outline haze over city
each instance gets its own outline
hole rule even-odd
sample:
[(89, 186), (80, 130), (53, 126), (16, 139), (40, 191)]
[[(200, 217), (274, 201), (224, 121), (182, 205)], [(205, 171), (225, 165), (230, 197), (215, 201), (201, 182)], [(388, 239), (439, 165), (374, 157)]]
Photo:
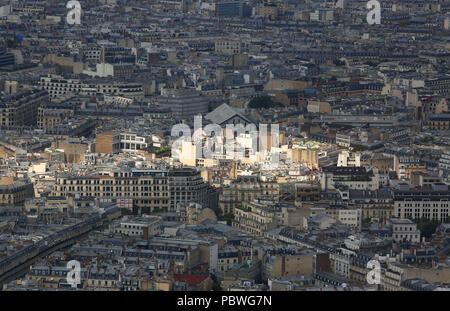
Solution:
[[(272, 306), (271, 292), (390, 291), (448, 291), (450, 287), (450, 111), (450, 0), (198, 0), (148, 0), (32, 1), (0, 0), (0, 291), (119, 291), (180, 292), (175, 305), (204, 307), (244, 305)], [(224, 296), (219, 300), (188, 295), (191, 291), (260, 292), (260, 296)]]

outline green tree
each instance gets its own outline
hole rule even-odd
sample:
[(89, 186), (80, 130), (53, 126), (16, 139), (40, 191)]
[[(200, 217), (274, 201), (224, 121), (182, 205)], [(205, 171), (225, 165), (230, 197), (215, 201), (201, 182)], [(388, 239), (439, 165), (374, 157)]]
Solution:
[(366, 218), (362, 220), (363, 225), (364, 224), (368, 224), (371, 223), (371, 218)]
[(219, 208), (215, 208), (214, 211), (216, 215), (217, 219), (219, 219), (222, 215), (222, 210)]
[(220, 285), (220, 283), (215, 274), (210, 274), (211, 280), (213, 281), (212, 290), (215, 291), (221, 291), (222, 289)]
[(234, 214), (231, 213), (223, 214), (222, 210), (219, 208), (215, 208), (214, 211), (216, 215), (218, 221), (226, 221), (227, 225), (231, 225), (231, 223), (234, 218)]
[(342, 61), (338, 59), (336, 59), (332, 62), (337, 66), (345, 66), (345, 61)]
[(15, 40), (8, 39), (7, 42), (8, 49), (9, 48), (17, 48), (19, 44), (17, 44), (19, 43)]
[(421, 218), (419, 219), (414, 219), (413, 221), (417, 224), (417, 228), (420, 230), (421, 234), (422, 237), (429, 238), (434, 234), (437, 228), (441, 223), (437, 220), (432, 220), (425, 218)]
[(152, 213), (155, 214), (163, 212), (165, 212), (165, 209), (164, 208), (160, 208), (156, 207), (157, 208), (153, 209)]
[(430, 136), (428, 136), (424, 138), (420, 141), (423, 143), (427, 143), (435, 141), (434, 140), (434, 138)]
[(219, 220), (224, 221), (226, 221), (227, 225), (231, 226), (232, 222), (232, 221), (234, 218), (234, 214), (230, 213), (228, 213), (223, 215), (222, 219)]
[(253, 108), (258, 109), (263, 108), (267, 109), (268, 108), (278, 107), (282, 106), (282, 104), (275, 102), (274, 102), (270, 96), (259, 96), (261, 97), (256, 97), (251, 100), (248, 105), (249, 108)]
[(372, 67), (376, 67), (378, 64), (376, 62), (372, 61), (368, 61), (366, 62), (365, 63), (365, 64), (371, 66)]
[(368, 150), (368, 147), (367, 147), (363, 145), (355, 145), (353, 149), (354, 152), (363, 151)]
[(121, 208), (120, 211), (121, 209), (121, 213), (122, 217), (124, 215), (132, 215), (133, 213), (133, 212), (125, 208)]

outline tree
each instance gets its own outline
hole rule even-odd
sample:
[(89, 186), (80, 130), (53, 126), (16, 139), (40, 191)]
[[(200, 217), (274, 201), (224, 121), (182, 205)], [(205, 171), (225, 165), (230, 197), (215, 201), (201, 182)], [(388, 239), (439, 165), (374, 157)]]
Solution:
[(122, 217), (124, 215), (132, 215), (133, 213), (133, 212), (125, 208), (121, 208), (120, 211), (121, 209), (121, 213)]
[(230, 213), (226, 213), (228, 214), (223, 215), (222, 219), (219, 220), (224, 221), (226, 221), (227, 225), (231, 226), (232, 222), (232, 221), (234, 218), (234, 214)]
[(427, 143), (435, 141), (433, 140), (435, 139), (431, 136), (428, 136), (424, 138), (420, 141), (423, 143)]
[(17, 48), (19, 44), (17, 44), (19, 43), (15, 40), (8, 39), (7, 42), (7, 47), (10, 48)]
[(154, 214), (158, 213), (165, 212), (165, 210), (166, 209), (157, 207), (153, 209), (152, 213)]
[(167, 147), (162, 147), (155, 150), (155, 154), (157, 154), (160, 155), (158, 154), (168, 153), (172, 150), (171, 149), (168, 145)]
[(212, 290), (215, 291), (221, 291), (222, 289), (216, 275), (211, 273), (210, 275), (212, 282), (213, 280)]
[(432, 220), (425, 218), (422, 218), (418, 219), (414, 219), (414, 221), (417, 225), (417, 227), (420, 231), (422, 237), (429, 238), (434, 234), (437, 228), (440, 224), (441, 223), (437, 220)]
[(368, 61), (364, 64), (371, 66), (372, 67), (376, 67), (378, 64), (376, 62), (372, 61)]
[(342, 61), (338, 59), (336, 59), (332, 62), (337, 66), (345, 66), (345, 61)]
[(234, 214), (231, 213), (223, 214), (222, 210), (219, 208), (215, 208), (214, 211), (216, 215), (218, 221), (226, 221), (227, 225), (231, 225), (231, 223), (234, 218)]
[(366, 218), (362, 220), (362, 223), (365, 224), (370, 224), (371, 222), (371, 218), (369, 217), (370, 218)]
[(215, 208), (214, 211), (216, 215), (217, 219), (219, 219), (222, 215), (222, 210), (219, 208)]
[(355, 145), (353, 149), (354, 152), (363, 151), (368, 150), (368, 147), (367, 147), (363, 145)]

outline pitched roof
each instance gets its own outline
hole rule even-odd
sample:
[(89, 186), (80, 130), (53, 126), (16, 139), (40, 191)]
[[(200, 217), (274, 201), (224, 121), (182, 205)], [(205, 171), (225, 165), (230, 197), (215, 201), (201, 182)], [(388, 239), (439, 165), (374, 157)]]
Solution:
[(175, 280), (181, 282), (185, 282), (189, 284), (189, 286), (196, 286), (200, 284), (208, 278), (208, 276), (198, 275), (188, 275), (182, 274), (184, 275), (174, 275)]
[(245, 120), (245, 121), (250, 123), (251, 121), (240, 112), (236, 109), (226, 104), (222, 104), (222, 105), (218, 107), (214, 110), (206, 115), (205, 119), (209, 120), (214, 123), (219, 125), (223, 123), (229, 119), (237, 115), (238, 116)]

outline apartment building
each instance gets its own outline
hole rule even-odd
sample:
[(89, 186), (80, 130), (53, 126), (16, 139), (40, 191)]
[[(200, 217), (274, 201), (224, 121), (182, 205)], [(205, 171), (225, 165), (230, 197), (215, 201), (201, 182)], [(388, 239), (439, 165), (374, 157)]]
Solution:
[(359, 209), (339, 209), (338, 211), (337, 220), (342, 224), (348, 227), (359, 228), (361, 225), (361, 210)]
[(315, 255), (316, 254), (313, 250), (304, 249), (304, 250), (289, 252), (290, 251), (283, 252), (283, 250), (275, 251), (266, 253), (262, 261), (262, 271), (264, 278), (276, 278), (292, 276), (310, 275), (314, 273)]
[(276, 20), (278, 19), (279, 11), (277, 4), (269, 2), (264, 2), (266, 3), (261, 3), (256, 5), (255, 11), (256, 15), (264, 16), (269, 18), (271, 20)]
[(394, 170), (394, 159), (393, 157), (375, 156), (367, 162), (372, 167), (377, 169), (379, 173), (383, 174), (387, 174), (391, 171)]
[(252, 259), (251, 249), (244, 249), (246, 248), (239, 249), (232, 246), (227, 246), (218, 250), (217, 271), (221, 272), (225, 272), (231, 269), (235, 265), (243, 262)]
[(14, 54), (10, 53), (7, 53), (6, 44), (3, 44), (3, 42), (0, 42), (0, 68), (8, 66), (11, 66), (15, 64), (15, 58)]
[(39, 84), (41, 88), (48, 91), (50, 97), (58, 97), (63, 95), (78, 94), (90, 96), (94, 96), (98, 94), (103, 94), (121, 96), (129, 98), (143, 98), (144, 96), (142, 84), (138, 83), (116, 82), (101, 82), (104, 80), (84, 80), (76, 78), (66, 78), (62, 76), (54, 75), (47, 76), (44, 76), (40, 78)]
[(55, 75), (50, 75), (48, 76), (44, 76), (40, 78), (39, 84), (41, 88), (48, 91), (50, 97), (58, 97), (62, 95), (71, 94), (79, 94), (93, 96), (91, 95), (96, 95), (96, 91), (95, 84), (86, 83), (78, 79), (65, 78), (61, 76)]
[(333, 273), (337, 275), (342, 276), (348, 279), (350, 278), (350, 267), (352, 260), (352, 258), (355, 254), (355, 252), (348, 250), (344, 248), (340, 248), (337, 252), (331, 253), (330, 254), (331, 269)]
[(434, 115), (430, 116), (428, 123), (429, 128), (430, 130), (443, 131), (449, 131), (450, 129), (450, 114), (446, 113), (447, 114), (442, 114)]
[(395, 155), (394, 158), (394, 169), (396, 172), (398, 178), (401, 179), (411, 179), (412, 173), (417, 172), (419, 172), (426, 173), (427, 169), (427, 167), (425, 163), (418, 158), (410, 157), (399, 157)]
[(32, 216), (36, 216), (38, 219), (42, 219), (50, 222), (59, 217), (63, 215), (68, 216), (72, 214), (76, 206), (73, 202), (73, 200), (69, 200), (69, 198), (63, 197), (40, 197), (25, 201), (24, 207), (28, 215)]
[(387, 291), (401, 291), (405, 290), (401, 285), (406, 278), (406, 272), (403, 265), (396, 263), (388, 263), (387, 267), (382, 275), (381, 284), (381, 289)]
[(425, 86), (426, 88), (434, 91), (439, 94), (446, 95), (450, 94), (450, 77), (446, 76), (446, 77), (435, 78), (431, 78), (424, 81)]
[(209, 107), (209, 99), (207, 96), (203, 96), (201, 92), (190, 90), (172, 90), (174, 91), (168, 92), (167, 96), (162, 96), (157, 99), (158, 104), (162, 107), (171, 110), (173, 118), (177, 121), (193, 119), (195, 115), (208, 113)]
[(136, 152), (143, 149), (147, 148), (146, 138), (131, 132), (107, 131), (109, 132), (100, 133), (96, 134), (96, 139), (95, 152), (98, 153), (113, 154), (123, 152)]
[(175, 169), (171, 170), (132, 170), (127, 172), (123, 171), (114, 171), (106, 173), (87, 176), (72, 176), (67, 174), (58, 176), (53, 192), (55, 196), (74, 195), (85, 197), (114, 198), (129, 198), (133, 200), (134, 207), (141, 213), (146, 213), (154, 211), (155, 209), (162, 210), (176, 211), (176, 207), (178, 203), (185, 203), (192, 202), (201, 204), (206, 207), (212, 206), (214, 209), (215, 197), (215, 192), (209, 185), (204, 182), (199, 172), (194, 169)]
[(351, 146), (352, 140), (352, 135), (348, 134), (340, 133), (336, 133), (336, 144), (339, 146), (348, 148)]
[(161, 219), (158, 217), (140, 217), (133, 219), (129, 220), (120, 222), (119, 226), (116, 227), (114, 231), (115, 233), (127, 236), (138, 237), (148, 240), (148, 238), (159, 234), (161, 233)]
[(319, 152), (318, 150), (314, 150), (306, 149), (294, 148), (296, 149), (289, 149), (287, 152), (287, 157), (294, 163), (303, 163), (309, 167), (307, 168), (314, 169), (318, 169), (319, 167), (319, 162), (318, 158)]
[(321, 191), (334, 190), (340, 187), (343, 187), (347, 189), (370, 190), (375, 190), (379, 188), (379, 178), (378, 174), (371, 171), (366, 171), (365, 167), (348, 167), (331, 166), (327, 167), (323, 167), (320, 173)]
[(230, 184), (223, 187), (222, 192), (219, 196), (219, 206), (224, 214), (232, 213), (234, 208), (240, 205), (245, 201), (251, 201), (259, 199), (262, 199), (278, 201), (280, 192), (279, 184), (271, 181), (262, 181), (259, 176), (240, 176), (239, 178), (232, 180)]
[(227, 54), (240, 54), (240, 53), (245, 51), (245, 43), (239, 40), (229, 39), (221, 39), (215, 41), (215, 51), (216, 53)]
[(385, 223), (387, 219), (393, 217), (394, 212), (392, 195), (390, 189), (384, 188), (373, 191), (369, 190), (359, 190), (353, 189), (349, 190), (349, 205), (361, 210), (361, 220), (368, 220), (366, 219), (376, 220), (382, 223)]
[(175, 212), (178, 204), (197, 203), (201, 204), (205, 208), (215, 209), (217, 206), (217, 194), (214, 188), (205, 183), (201, 175), (196, 169), (188, 168), (183, 168), (181, 169), (176, 169), (168, 171), (168, 178), (170, 197), (170, 210)]
[(37, 126), (38, 120), (38, 108), (48, 100), (48, 92), (36, 89), (22, 91), (9, 95), (0, 96), (0, 126), (9, 128), (10, 127), (30, 126), (33, 127)]
[(389, 222), (392, 227), (392, 236), (394, 241), (399, 242), (408, 241), (412, 243), (420, 243), (420, 232), (417, 228), (417, 226), (412, 220), (408, 219), (390, 219)]
[(94, 61), (98, 63), (101, 60), (102, 48), (98, 46), (89, 46), (91, 47), (87, 47), (82, 50), (82, 53), (86, 61), (87, 60)]
[[(64, 287), (69, 287), (72, 285), (67, 283), (67, 274), (69, 273), (70, 269), (65, 266), (38, 265), (35, 265), (30, 268), (30, 270), (26, 276), (26, 280), (37, 281), (41, 287), (48, 289), (56, 289)], [(86, 282), (88, 271), (85, 267), (81, 267), (80, 272), (80, 279), (82, 283)]]
[(107, 266), (106, 268), (93, 268), (88, 271), (85, 288), (89, 288), (106, 291), (118, 291), (118, 286), (120, 279), (119, 272), (115, 270), (111, 267)]
[(299, 183), (295, 185), (296, 192), (295, 195), (295, 201), (298, 202), (306, 202), (319, 201), (320, 199), (320, 185)]
[(394, 216), (400, 218), (406, 218), (415, 219), (424, 218), (436, 220), (444, 222), (448, 220), (450, 207), (450, 192), (447, 184), (440, 183), (436, 183), (428, 188), (421, 188), (413, 190), (394, 190)]
[(42, 14), (45, 10), (45, 5), (39, 2), (27, 2), (23, 3), (13, 3), (12, 10), (13, 12), (32, 13), (40, 13)]
[[(143, 249), (141, 254), (151, 257), (155, 257), (163, 259), (173, 259), (175, 262), (174, 267), (175, 273), (183, 273), (186, 267), (201, 264), (208, 264), (211, 272), (217, 271), (218, 263), (218, 247), (217, 243), (201, 240), (197, 240), (174, 238), (153, 237), (149, 242), (142, 245)], [(159, 256), (153, 256), (157, 254)]]
[(188, 224), (198, 224), (208, 219), (213, 221), (217, 221), (217, 216), (213, 210), (209, 208), (203, 208), (201, 204), (195, 203), (187, 203), (189, 204), (178, 203), (177, 210), (177, 214), (178, 212), (180, 216), (180, 220)]
[(142, 212), (151, 211), (156, 208), (168, 209), (169, 203), (169, 196), (167, 175), (167, 171), (146, 171), (145, 174), (137, 176), (130, 172), (111, 172), (108, 174), (85, 176), (72, 176), (67, 174), (58, 177), (53, 192), (55, 196), (74, 195), (89, 197), (132, 198), (135, 205)]
[(248, 11), (246, 5), (243, 1), (219, 1), (215, 3), (215, 15), (218, 17), (242, 17), (245, 15), (247, 16), (249, 12), (246, 11)]
[(30, 198), (34, 196), (34, 192), (33, 185), (29, 180), (25, 180), (15, 179), (11, 177), (0, 177), (0, 205), (22, 205), (25, 201), (26, 198)]
[(360, 154), (358, 153), (352, 153), (346, 150), (344, 150), (339, 153), (338, 158), (337, 166), (340, 167), (357, 167), (361, 166)]
[(45, 130), (50, 129), (60, 124), (67, 118), (73, 116), (74, 113), (73, 110), (67, 109), (50, 109), (43, 107), (38, 107), (38, 117), (37, 124), (38, 128)]
[(423, 187), (423, 186), (427, 187), (433, 186), (431, 185), (435, 183), (439, 183), (442, 181), (440, 177), (436, 175), (429, 173), (413, 172), (410, 181), (411, 187)]
[(444, 150), (439, 161), (439, 175), (442, 179), (445, 182), (450, 183), (450, 150), (446, 150), (445, 152)]
[(349, 270), (349, 279), (354, 282), (360, 285), (367, 284), (367, 274), (370, 270), (371, 269), (367, 268), (367, 264), (372, 258), (363, 254), (354, 252), (356, 253), (350, 257)]
[(242, 202), (242, 206), (236, 206), (233, 210), (234, 218), (232, 222), (233, 227), (251, 235), (262, 237), (268, 231), (277, 227), (281, 213), (281, 208), (269, 201), (257, 200), (259, 201)]

